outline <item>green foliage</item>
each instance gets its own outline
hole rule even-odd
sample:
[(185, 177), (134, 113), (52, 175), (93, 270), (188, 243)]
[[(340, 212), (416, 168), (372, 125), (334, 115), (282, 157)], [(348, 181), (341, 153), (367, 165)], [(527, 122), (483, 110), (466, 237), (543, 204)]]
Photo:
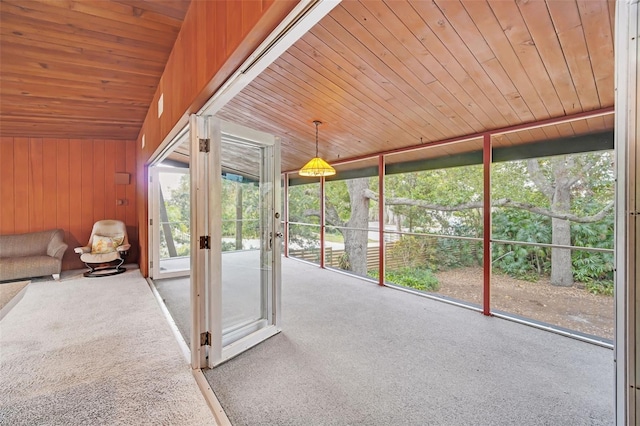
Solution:
[(608, 296), (614, 296), (614, 286), (613, 281), (604, 280), (606, 281), (596, 281), (588, 282), (585, 284), (586, 290), (593, 294)]
[(437, 238), (436, 258), (438, 269), (448, 269), (462, 267), (478, 266), (482, 265), (482, 243), (477, 241), (464, 240), (448, 238)]
[(399, 241), (395, 242), (389, 252), (389, 257), (401, 259), (404, 267), (410, 269), (414, 268), (425, 267), (433, 270), (437, 270), (438, 262), (437, 262), (435, 238), (427, 238), (423, 237), (419, 238), (405, 235)]
[[(424, 268), (402, 268), (402, 269), (386, 272), (385, 280), (397, 285), (423, 291), (428, 291), (435, 292), (439, 290), (440, 286), (438, 279), (431, 270)], [(378, 271), (370, 271), (368, 274), (374, 278), (378, 278)]]
[[(613, 282), (614, 259), (612, 253), (590, 252), (582, 250), (572, 250), (572, 263), (574, 278), (579, 282), (585, 283), (589, 291), (599, 294), (607, 294), (608, 292), (606, 283)], [(601, 222), (590, 224), (573, 224), (571, 229), (572, 237), (572, 244), (585, 247), (613, 248), (614, 234), (613, 216), (611, 215)], [(599, 290), (600, 287), (605, 288), (604, 292)], [(614, 290), (611, 285), (611, 292)]]
[(344, 252), (340, 257), (338, 264), (339, 268), (343, 270), (351, 270), (351, 264), (349, 260), (349, 256), (347, 252)]
[[(551, 249), (544, 247), (529, 246), (517, 244), (494, 244), (492, 256), (493, 267), (516, 278), (535, 282), (540, 276), (549, 272), (551, 267)], [(511, 209), (503, 209), (494, 213), (493, 218), (494, 232), (493, 239), (543, 243), (551, 243), (551, 220), (523, 210)]]
[[(613, 199), (614, 178), (611, 151), (607, 151), (496, 163), (492, 165), (492, 198), (510, 200), (549, 210), (554, 202), (552, 194), (561, 184), (570, 189), (570, 205), (567, 212), (583, 217), (596, 214)], [(481, 203), (483, 194), (483, 174), (481, 165), (467, 166), (393, 174), (385, 177), (385, 195), (387, 199), (402, 198), (421, 201), (441, 208), (431, 209), (407, 204), (385, 206), (389, 220), (399, 231), (480, 238), (483, 234), (482, 209), (477, 207), (458, 211), (445, 211), (447, 207), (468, 203)], [(413, 270), (434, 270), (478, 265), (482, 264), (482, 246), (481, 242), (437, 237), (414, 237), (404, 236), (388, 254), (401, 258), (404, 267)], [(494, 208), (492, 212), (492, 226), (491, 235), (493, 239), (547, 244), (552, 242), (552, 219), (523, 209), (509, 208)], [(536, 280), (551, 273), (551, 248), (517, 244), (504, 244), (494, 243), (492, 260), (495, 270), (521, 279)], [(609, 253), (597, 253), (574, 249), (571, 258), (574, 280), (585, 284), (590, 291), (609, 295), (613, 274), (613, 256)], [(613, 212), (597, 223), (571, 223), (571, 245), (613, 249)], [(290, 221), (295, 222), (318, 223), (318, 216), (308, 216), (308, 211), (319, 211), (320, 185), (316, 182), (290, 188)], [(346, 181), (336, 180), (327, 182), (325, 189), (327, 208), (334, 209), (340, 220), (347, 222), (351, 215), (351, 206)], [(292, 240), (300, 246), (318, 247), (318, 227), (293, 225)], [(369, 215), (370, 220), (377, 221), (377, 207), (372, 203)], [(370, 178), (370, 189), (377, 190), (377, 178)], [(327, 235), (339, 232), (328, 225)], [(350, 260), (345, 258), (341, 263), (348, 265)], [(540, 184), (546, 178), (547, 186)]]
[(222, 247), (221, 249), (223, 252), (228, 251), (234, 251), (236, 250), (236, 246), (235, 242), (227, 241), (222, 241), (221, 246)]

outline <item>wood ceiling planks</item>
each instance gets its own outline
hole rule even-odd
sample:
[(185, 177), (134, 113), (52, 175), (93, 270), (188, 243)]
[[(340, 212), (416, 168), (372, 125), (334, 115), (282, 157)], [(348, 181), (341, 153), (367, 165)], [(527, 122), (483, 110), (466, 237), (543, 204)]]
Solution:
[[(601, 0), (533, 1), (528, 2), (496, 0), (482, 1), (436, 0), (432, 2), (404, 1), (344, 1), (275, 62), (218, 114), (222, 117), (283, 137), (283, 170), (295, 170), (303, 165), (314, 152), (313, 119), (326, 122), (320, 129), (320, 152), (329, 161), (354, 157), (548, 119), (613, 107), (613, 72), (612, 1)], [(555, 130), (542, 129), (509, 134), (503, 138), (507, 144), (527, 143), (538, 138), (577, 135), (613, 127), (611, 119), (600, 118), (558, 126)]]
[(191, 0), (171, 1), (123, 0), (114, 1), (94, 0), (3, 0), (0, 5), (0, 131), (5, 135), (38, 137), (136, 139), (141, 126)]
[[(320, 128), (320, 155), (332, 161), (401, 148), (605, 108), (613, 107), (613, 0), (558, 0), (536, 1), (494, 0), (438, 0), (430, 1), (398, 0), (390, 1), (343, 1), (217, 114), (222, 118), (282, 137), (284, 171), (298, 169), (315, 153), (313, 119), (325, 122)], [(131, 139), (137, 136), (187, 9), (190, 0), (3, 0), (0, 4), (0, 130), (2, 134), (38, 137)], [(609, 116), (507, 135), (504, 144), (524, 143), (545, 135), (550, 138), (611, 129), (614, 123)], [(231, 8), (220, 8), (220, 17), (249, 8), (246, 2)]]

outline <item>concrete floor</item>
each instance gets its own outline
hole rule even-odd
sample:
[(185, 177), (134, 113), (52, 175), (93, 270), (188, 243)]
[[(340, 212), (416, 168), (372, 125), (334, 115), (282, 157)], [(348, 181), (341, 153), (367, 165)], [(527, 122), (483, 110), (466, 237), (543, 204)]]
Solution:
[[(359, 279), (289, 259), (283, 259), (283, 332), (221, 366), (205, 373), (233, 425), (582, 425), (606, 425), (614, 423), (614, 401), (613, 354), (611, 350), (497, 318), (484, 317), (479, 313), (389, 288), (383, 288)], [(185, 315), (176, 308), (175, 297), (167, 295), (167, 305), (175, 318)]]

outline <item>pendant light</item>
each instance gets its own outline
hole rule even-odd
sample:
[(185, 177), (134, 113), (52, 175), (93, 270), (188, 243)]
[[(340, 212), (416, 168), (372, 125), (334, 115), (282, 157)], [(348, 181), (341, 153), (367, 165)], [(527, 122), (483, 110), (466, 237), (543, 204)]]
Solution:
[(316, 155), (306, 164), (300, 169), (299, 174), (301, 176), (316, 177), (327, 176), (331, 176), (336, 174), (335, 169), (331, 166), (318, 155), (318, 126), (323, 123), (317, 120), (312, 122), (316, 125), (316, 137), (315, 141), (316, 145)]

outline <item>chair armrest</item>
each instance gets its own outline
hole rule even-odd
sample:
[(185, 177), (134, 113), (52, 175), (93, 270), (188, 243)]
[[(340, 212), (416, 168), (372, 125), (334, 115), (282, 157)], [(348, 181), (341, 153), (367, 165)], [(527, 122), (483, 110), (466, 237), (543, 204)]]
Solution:
[(124, 244), (119, 246), (115, 249), (119, 252), (128, 252), (131, 246), (130, 244)]
[(83, 246), (85, 247), (78, 247), (74, 249), (74, 252), (78, 254), (90, 253), (91, 252), (91, 248), (87, 246)]

